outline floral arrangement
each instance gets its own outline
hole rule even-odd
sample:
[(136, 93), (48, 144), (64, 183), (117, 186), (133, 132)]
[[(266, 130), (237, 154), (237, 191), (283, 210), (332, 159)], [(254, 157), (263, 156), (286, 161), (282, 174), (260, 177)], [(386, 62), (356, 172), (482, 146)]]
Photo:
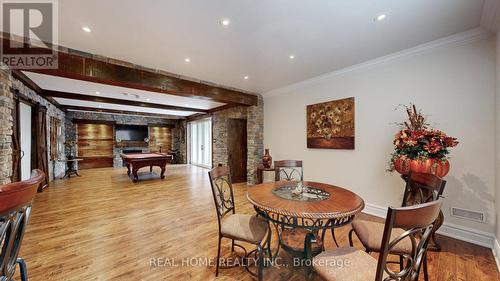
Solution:
[(415, 105), (405, 106), (408, 116), (408, 120), (398, 124), (402, 129), (396, 133), (393, 143), (395, 150), (389, 163), (389, 171), (395, 171), (395, 162), (399, 159), (419, 160), (422, 161), (430, 159), (443, 161), (447, 161), (447, 156), (449, 153), (449, 149), (457, 146), (458, 142), (456, 138), (448, 136), (443, 132), (439, 130), (431, 128), (424, 117), (421, 112), (417, 110)]

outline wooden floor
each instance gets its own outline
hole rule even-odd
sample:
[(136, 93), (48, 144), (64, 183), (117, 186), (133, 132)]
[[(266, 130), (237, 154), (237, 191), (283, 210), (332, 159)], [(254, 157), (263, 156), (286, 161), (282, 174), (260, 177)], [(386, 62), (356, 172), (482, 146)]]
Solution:
[[(217, 241), (217, 221), (206, 169), (182, 165), (168, 167), (165, 181), (145, 173), (142, 175), (154, 178), (133, 184), (127, 176), (125, 169), (98, 169), (81, 171), (81, 177), (55, 181), (49, 189), (36, 196), (32, 217), (22, 245), (21, 255), (27, 262), (30, 281), (109, 280), (215, 280), (214, 267), (203, 264), (204, 259), (216, 257)], [(445, 237), (439, 237), (443, 247), (442, 253), (429, 253), (431, 280), (447, 281), (452, 280), (500, 280), (491, 250)], [(293, 267), (274, 267), (265, 270), (265, 280), (304, 280), (303, 272)], [(250, 214), (254, 211), (245, 198), (247, 185), (239, 184), (234, 187), (237, 212)], [(243, 267), (220, 270), (218, 280), (253, 280)], [(348, 226), (336, 231), (341, 245), (347, 245)], [(230, 253), (230, 242), (223, 244), (222, 253)], [(198, 265), (186, 266), (190, 258), (201, 258), (190, 262), (200, 261)], [(326, 247), (333, 248), (331, 236), (327, 236)], [(162, 262), (159, 267), (151, 266), (151, 259)], [(321, 279), (315, 275), (313, 280)]]

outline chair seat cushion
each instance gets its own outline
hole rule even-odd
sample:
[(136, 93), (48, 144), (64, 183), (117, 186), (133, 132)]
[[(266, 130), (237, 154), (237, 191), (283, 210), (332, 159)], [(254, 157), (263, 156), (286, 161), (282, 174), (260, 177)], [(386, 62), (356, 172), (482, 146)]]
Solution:
[(232, 214), (224, 218), (221, 223), (221, 232), (223, 236), (228, 238), (251, 243), (256, 244), (260, 243), (264, 238), (268, 230), (268, 225), (267, 221), (260, 217), (244, 214)]
[[(352, 226), (356, 234), (363, 245), (371, 251), (377, 252), (381, 252), (381, 247), (385, 225), (384, 223), (374, 222), (355, 218), (352, 223)], [(392, 247), (391, 253), (396, 254), (411, 254), (412, 250), (412, 246), (411, 239), (407, 237)], [(406, 230), (395, 228), (392, 231), (390, 240), (392, 241)]]
[(313, 268), (322, 278), (328, 281), (371, 281), (375, 280), (378, 261), (368, 253), (351, 247), (345, 248), (338, 248), (324, 252), (313, 258)]

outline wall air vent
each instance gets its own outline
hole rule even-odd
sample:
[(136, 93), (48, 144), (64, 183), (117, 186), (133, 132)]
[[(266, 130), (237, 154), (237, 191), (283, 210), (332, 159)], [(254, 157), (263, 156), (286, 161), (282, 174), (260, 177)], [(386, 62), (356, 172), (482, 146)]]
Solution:
[(482, 212), (474, 211), (455, 207), (451, 207), (451, 216), (479, 222), (484, 222), (486, 221), (485, 214)]

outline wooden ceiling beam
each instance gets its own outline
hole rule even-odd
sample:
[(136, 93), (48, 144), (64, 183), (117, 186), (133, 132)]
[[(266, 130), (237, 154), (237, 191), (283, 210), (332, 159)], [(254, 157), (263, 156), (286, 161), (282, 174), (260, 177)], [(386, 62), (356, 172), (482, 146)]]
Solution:
[(222, 106), (221, 106), (208, 110), (208, 112), (206, 113), (199, 113), (191, 115), (186, 118), (188, 122), (193, 121), (194, 121), (210, 117), (214, 114), (213, 113), (231, 108), (236, 107), (241, 105), (233, 104), (227, 104)]
[[(58, 51), (53, 51), (57, 53), (58, 69), (33, 69), (28, 67), (22, 70), (43, 74), (116, 86), (160, 93), (190, 98), (202, 99), (227, 104), (236, 104), (248, 106), (253, 106), (258, 104), (258, 96), (251, 94), (240, 91), (196, 81), (193, 81), (173, 75), (150, 70), (124, 62), (113, 63), (112, 59), (107, 60), (95, 59), (90, 54), (78, 55), (75, 50), (75, 54)], [(10, 46), (10, 40), (7, 35), (2, 38), (4, 46)]]
[(209, 110), (201, 109), (161, 104), (149, 103), (138, 101), (127, 100), (97, 96), (86, 95), (57, 91), (47, 90), (43, 90), (43, 94), (50, 97), (55, 98), (61, 98), (93, 102), (115, 104), (143, 107), (150, 108), (154, 108), (168, 110), (181, 111), (185, 111), (197, 113), (205, 113)]
[(82, 111), (94, 112), (103, 113), (120, 114), (127, 115), (142, 116), (159, 118), (170, 119), (183, 119), (186, 117), (180, 116), (169, 115), (163, 114), (151, 113), (143, 112), (129, 111), (110, 109), (98, 108), (79, 106), (73, 106), (67, 105), (63, 107), (67, 110)]
[(65, 111), (61, 104), (60, 104), (50, 96), (45, 96), (44, 93), (43, 89), (42, 89), (34, 82), (27, 76), (22, 72), (18, 70), (12, 70), (12, 76), (16, 79), (20, 81), (25, 85), (31, 89), (36, 93), (41, 96), (47, 100), (60, 110)]

